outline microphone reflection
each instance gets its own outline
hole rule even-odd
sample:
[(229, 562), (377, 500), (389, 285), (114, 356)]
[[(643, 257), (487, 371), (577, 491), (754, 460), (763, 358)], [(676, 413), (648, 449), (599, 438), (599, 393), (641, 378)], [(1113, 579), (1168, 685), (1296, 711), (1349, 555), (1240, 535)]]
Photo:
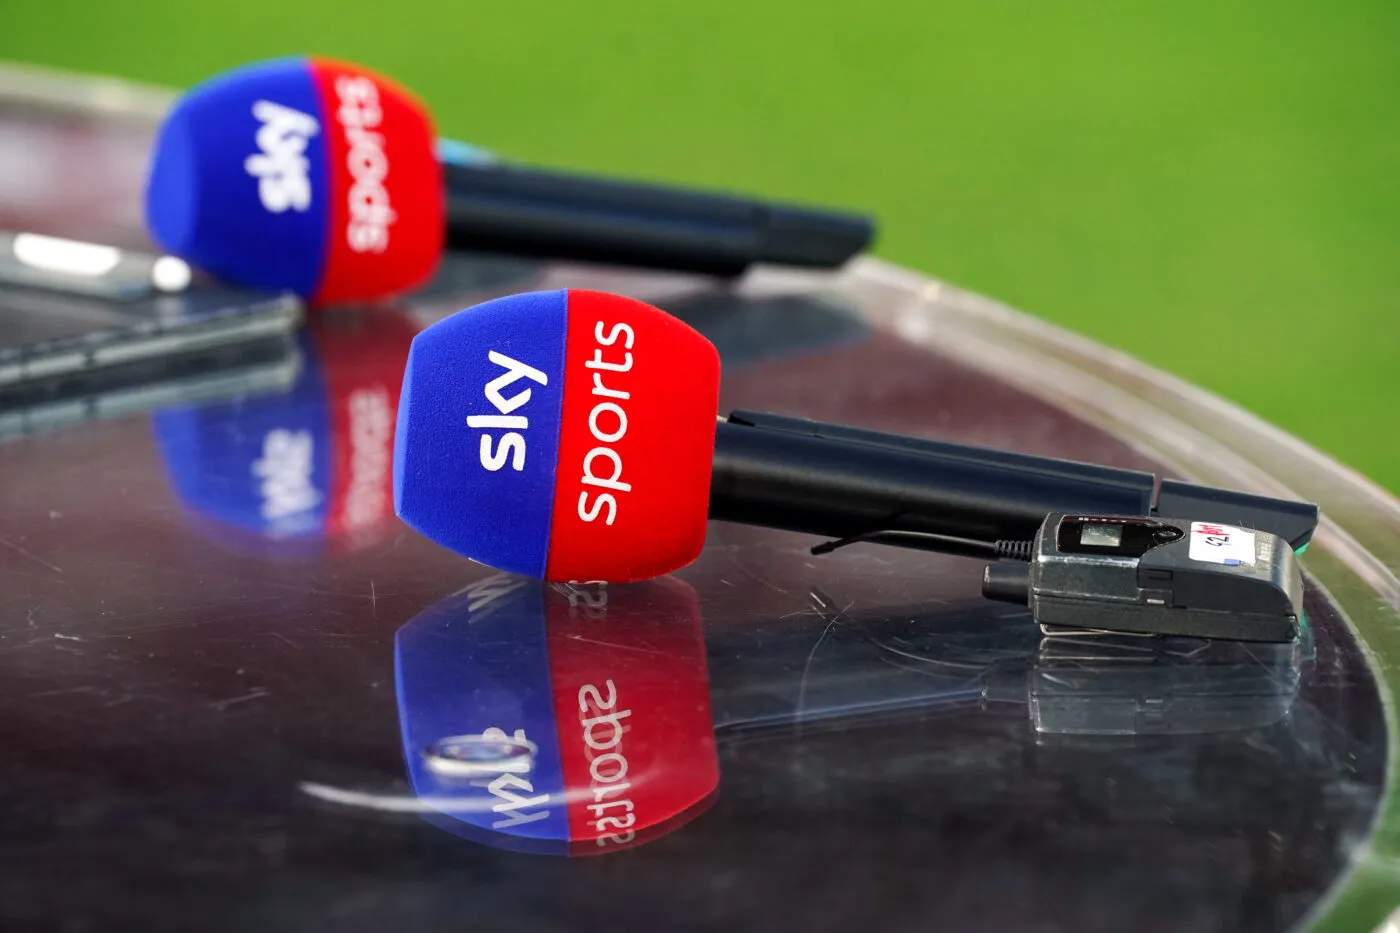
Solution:
[(429, 821), (457, 835), (497, 848), (569, 856), (617, 852), (672, 833), (704, 812), (717, 800), (721, 757), (745, 756), (753, 746), (788, 747), (800, 772), (802, 746), (825, 747), (842, 738), (856, 757), (867, 729), (887, 755), (894, 740), (917, 744), (921, 730), (899, 727), (950, 715), (1015, 723), (1005, 715), (1021, 707), (1018, 745), (1069, 748), (1091, 741), (1122, 749), (1155, 739), (1186, 755), (1193, 739), (1261, 730), (1288, 718), (1311, 640), (1285, 645), (1108, 636), (1043, 637), (1026, 610), (982, 601), (852, 612), (837, 611), (829, 598), (815, 593), (812, 611), (746, 630), (720, 628), (705, 636), (696, 592), (675, 577), (622, 586), (545, 584), (504, 573), (474, 583), (421, 613), (396, 633), (396, 668), (401, 732), (410, 783)]

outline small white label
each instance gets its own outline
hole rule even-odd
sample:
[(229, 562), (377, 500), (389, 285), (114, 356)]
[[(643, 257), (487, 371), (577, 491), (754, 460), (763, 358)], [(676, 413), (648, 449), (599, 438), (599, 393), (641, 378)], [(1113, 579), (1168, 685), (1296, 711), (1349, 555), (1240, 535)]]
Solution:
[(1228, 565), (1255, 564), (1255, 533), (1236, 527), (1206, 522), (1192, 522), (1189, 555), (1190, 559)]

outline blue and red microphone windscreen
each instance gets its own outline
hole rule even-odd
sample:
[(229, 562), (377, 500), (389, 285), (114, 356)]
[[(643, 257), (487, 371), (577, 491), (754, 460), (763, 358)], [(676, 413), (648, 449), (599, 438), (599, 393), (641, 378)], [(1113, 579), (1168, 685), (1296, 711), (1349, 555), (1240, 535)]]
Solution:
[(426, 281), (438, 264), (444, 236), (444, 198), (431, 121), (421, 104), (391, 80), (355, 65), (316, 58), (292, 58), (244, 66), (200, 84), (181, 97), (166, 116), (156, 138), (146, 186), (147, 231), (162, 248), (224, 279), (259, 288), (293, 291), (317, 303), (370, 299), (404, 291)]
[[(696, 595), (684, 582), (668, 578), (622, 587), (545, 584), (517, 575), (498, 574), (479, 581), (425, 610), (398, 631), (395, 641), (396, 680), (402, 738), (409, 779), (431, 822), (455, 834), (499, 848), (558, 855), (602, 854), (662, 836), (700, 813), (715, 797), (719, 774), (709, 699), (705, 649)], [(529, 752), (499, 767), (470, 751), (503, 744)]]
[(182, 502), (190, 511), (265, 539), (356, 540), (396, 527), (392, 519), (392, 443), (402, 369), (417, 325), (404, 315), (378, 310), (317, 320), (300, 338), (302, 367), (292, 388), (284, 393), (163, 409), (152, 416), (154, 432), (169, 481)]
[(503, 570), (554, 580), (635, 581), (665, 574), (694, 560), (704, 542), (718, 398), (719, 362), (715, 348), (688, 325), (645, 303), (596, 291), (566, 290), (520, 294), (483, 303), (434, 324), (415, 337), (405, 372), (396, 431), (394, 465), (395, 508), (402, 519), (429, 538), (472, 559)]

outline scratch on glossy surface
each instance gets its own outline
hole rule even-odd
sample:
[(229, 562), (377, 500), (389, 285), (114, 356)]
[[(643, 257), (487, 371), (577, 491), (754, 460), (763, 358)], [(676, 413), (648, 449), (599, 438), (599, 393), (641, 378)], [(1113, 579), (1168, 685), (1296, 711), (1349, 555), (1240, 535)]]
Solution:
[(17, 544), (5, 538), (0, 538), (0, 543), (39, 564), (58, 573), (63, 573), (62, 568), (43, 559)]
[(71, 585), (67, 577), (57, 578), (50, 574), (40, 574), (23, 571), (16, 567), (0, 564), (0, 573), (41, 581), (47, 584), (58, 584), (66, 587)]
[(576, 634), (570, 634), (565, 637), (573, 641), (590, 644), (594, 644), (606, 647), (654, 655), (663, 655), (667, 653), (659, 650), (636, 645), (613, 642), (590, 638)]
[[(261, 584), (269, 589), (289, 590), (299, 595), (308, 596), (324, 596), (371, 601), (372, 597), (360, 590), (328, 589), (310, 584), (302, 584), (294, 585), (271, 581), (267, 581)], [(395, 591), (387, 596), (397, 596), (409, 591)], [(373, 598), (377, 599), (377, 589)]]
[(769, 580), (764, 576), (756, 573), (745, 565), (740, 555), (741, 549), (736, 547), (726, 548), (726, 556), (734, 565), (736, 570), (743, 576), (780, 594), (787, 595), (787, 590)]
[(797, 704), (798, 722), (802, 720), (805, 709), (805, 694), (808, 677), (816, 652), (829, 633), (839, 622), (841, 617), (854, 606), (853, 600), (845, 606), (840, 612), (833, 614), (830, 620), (819, 635), (807, 657), (799, 683), (798, 700)]
[(49, 690), (29, 694), (24, 698), (29, 700), (87, 693), (97, 692), (96, 688), (89, 685), (66, 688)]
[(0, 655), (6, 655), (23, 649), (30, 648), (43, 644), (52, 644), (51, 640), (46, 640), (41, 637), (18, 644), (8, 645), (0, 647)]
[[(277, 607), (269, 607), (246, 613), (226, 613), (215, 616), (165, 621), (125, 629), (121, 634), (127, 636), (168, 629), (221, 623), (267, 615), (275, 611)], [(133, 615), (153, 615), (158, 613), (137, 613)], [(133, 616), (117, 616), (113, 618), (130, 618)]]
[(285, 643), (294, 650), (299, 651), (303, 650), (297, 644), (285, 635), (279, 632), (271, 632), (271, 636)]
[[(203, 602), (172, 608), (161, 607), (137, 612), (127, 612), (105, 611), (100, 615), (103, 621), (127, 620), (177, 612), (192, 612), (212, 608), (219, 608), (228, 604), (224, 601)], [(270, 596), (241, 600), (242, 604), (249, 605), (260, 603), (273, 602), (280, 604), (284, 602), (283, 597)], [(252, 614), (260, 614), (271, 610), (258, 609)], [(177, 623), (157, 623), (156, 627), (171, 624), (181, 624)], [(129, 631), (142, 631), (146, 629), (133, 629)], [(232, 618), (241, 618), (245, 616), (235, 616)]]
[(232, 706), (268, 696), (269, 694), (267, 690), (263, 688), (257, 688), (246, 694), (236, 697), (211, 703), (211, 707), (222, 712)]

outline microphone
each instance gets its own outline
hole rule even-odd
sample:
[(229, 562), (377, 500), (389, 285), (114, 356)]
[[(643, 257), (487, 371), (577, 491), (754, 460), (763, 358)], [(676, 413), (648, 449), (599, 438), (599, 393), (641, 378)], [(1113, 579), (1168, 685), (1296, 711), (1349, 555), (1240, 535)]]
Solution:
[(679, 320), (643, 302), (601, 292), (564, 290), (519, 294), (486, 302), (437, 322), (415, 336), (404, 376), (394, 450), (394, 507), (401, 518), (425, 536), (469, 558), (502, 570), (554, 580), (633, 581), (666, 574), (695, 560), (703, 545), (707, 519), (729, 520), (834, 538), (817, 552), (862, 541), (993, 558), (1004, 556), (999, 542), (1029, 542), (1049, 513), (1167, 517), (1225, 523), (1276, 534), (1298, 550), (1308, 543), (1318, 518), (1317, 506), (1155, 478), (1145, 473), (750, 412), (716, 420), (720, 367), (714, 346)]
[(641, 844), (673, 831), (702, 813), (717, 797), (719, 770), (711, 716), (705, 649), (696, 593), (681, 580), (663, 578), (630, 586), (542, 584), (524, 577), (497, 574), (476, 582), (421, 613), (398, 631), (395, 640), (396, 679), (401, 729), (410, 782), (434, 825), (497, 848), (556, 855), (604, 854)]
[[(162, 408), (153, 419), (156, 437), (170, 481), (186, 507), (225, 526), (234, 526), (253, 532), (259, 539), (301, 543), (328, 540), (353, 547), (369, 543), (398, 525), (388, 520), (392, 512), (392, 442), (399, 388), (412, 339), (426, 319), (441, 314), (419, 296), (401, 308), (335, 309), (312, 320), (279, 372), (285, 391), (235, 396)], [(867, 328), (845, 309), (790, 297), (727, 301), (708, 295), (675, 303), (674, 310), (714, 342), (728, 366), (740, 368), (861, 339)], [(492, 287), (505, 270), (469, 265), (453, 269), (458, 292)], [(801, 315), (801, 325), (792, 324), (792, 314)]]
[(340, 313), (315, 320), (300, 337), (302, 368), (290, 390), (284, 394), (168, 408), (153, 414), (154, 433), (170, 482), (184, 505), (192, 511), (267, 539), (299, 541), (335, 540), (360, 542), (391, 529), (392, 441), (404, 363), (418, 326), (406, 315), (373, 308), (362, 313)]
[(819, 268), (837, 267), (867, 247), (875, 230), (869, 217), (770, 203), (740, 197), (554, 173), (479, 159), (438, 162), (431, 118), (421, 102), (392, 80), (353, 64), (315, 57), (267, 61), (232, 70), (192, 88), (173, 106), (158, 131), (146, 186), (146, 222), (151, 237), (167, 251), (227, 280), (264, 289), (289, 290), (318, 304), (372, 299), (413, 289), (433, 274), (443, 247), (736, 276), (758, 261)]

